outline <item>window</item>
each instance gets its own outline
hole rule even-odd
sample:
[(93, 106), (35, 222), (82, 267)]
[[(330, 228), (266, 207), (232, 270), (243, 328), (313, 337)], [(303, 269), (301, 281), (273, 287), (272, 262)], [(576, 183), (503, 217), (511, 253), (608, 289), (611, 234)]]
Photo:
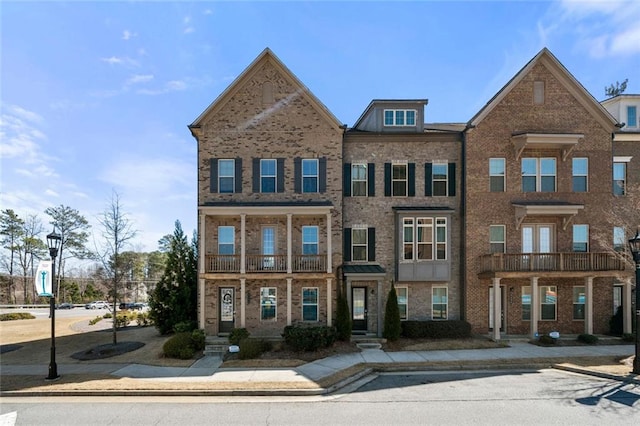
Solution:
[(505, 239), (505, 225), (491, 225), (489, 229), (490, 237), (490, 253), (505, 253), (505, 246), (506, 248)]
[(218, 160), (218, 165), (219, 193), (233, 193), (235, 185), (234, 178), (234, 171), (235, 169), (234, 160), (230, 160), (228, 159), (224, 160), (220, 159), (222, 160)]
[(408, 320), (408, 287), (396, 287), (397, 301), (400, 314), (400, 320)]
[(318, 255), (318, 226), (302, 226), (302, 233), (303, 255)]
[(505, 192), (505, 158), (492, 158), (489, 160), (490, 176), (490, 192)]
[(523, 158), (521, 163), (522, 167), (522, 192), (556, 192), (556, 158)]
[(312, 288), (302, 287), (302, 321), (318, 321), (318, 288)]
[(626, 162), (613, 162), (613, 194), (620, 196), (625, 195), (626, 191)]
[(448, 297), (447, 287), (432, 287), (432, 319), (447, 319)]
[(573, 192), (586, 192), (588, 188), (588, 158), (573, 158), (572, 163), (572, 169), (573, 177), (572, 175)]
[(210, 193), (242, 193), (242, 158), (226, 159), (210, 158)]
[(615, 251), (620, 252), (624, 252), (626, 248), (627, 243), (625, 235), (625, 229), (622, 227), (613, 227), (613, 247)]
[(573, 252), (588, 252), (588, 248), (589, 230), (588, 225), (573, 225)]
[(403, 260), (447, 260), (447, 222), (446, 218), (403, 218)]
[(269, 226), (262, 228), (262, 244), (263, 266), (265, 268), (275, 268), (275, 227)]
[(573, 320), (585, 320), (585, 286), (573, 286)]
[(384, 110), (384, 126), (416, 126), (416, 110)]
[(318, 192), (318, 159), (302, 159), (302, 179), (303, 183), (302, 188), (302, 192), (307, 193), (313, 193)]
[(265, 193), (276, 193), (276, 183), (277, 179), (276, 168), (277, 163), (275, 159), (260, 159), (260, 192)]
[(235, 230), (233, 226), (218, 226), (218, 255), (231, 255), (235, 254), (235, 244), (234, 240)]
[(556, 315), (557, 293), (556, 286), (540, 286), (539, 290), (540, 292), (540, 308), (541, 312), (540, 319), (543, 320), (556, 320)]
[(544, 104), (545, 96), (545, 85), (544, 81), (534, 81), (533, 86), (534, 91), (533, 92), (533, 96), (534, 104), (539, 105)]
[(368, 229), (364, 228), (360, 228), (356, 229), (352, 229), (352, 261), (367, 261), (367, 239)]
[(392, 164), (392, 196), (407, 196), (407, 188), (408, 184), (407, 173), (407, 164), (406, 163), (402, 164)]
[(367, 165), (363, 163), (361, 164), (352, 164), (351, 169), (351, 196), (367, 196)]
[(260, 303), (261, 315), (260, 317), (262, 321), (276, 321), (277, 307), (276, 288), (272, 287), (264, 287), (260, 289)]
[(522, 289), (521, 299), (522, 321), (531, 321), (531, 286), (523, 286)]
[(432, 168), (432, 186), (433, 184), (432, 193), (433, 196), (447, 196), (448, 180), (448, 163), (433, 163)]
[(636, 127), (638, 126), (637, 115), (637, 110), (636, 106), (627, 106), (627, 121), (626, 126), (629, 127)]

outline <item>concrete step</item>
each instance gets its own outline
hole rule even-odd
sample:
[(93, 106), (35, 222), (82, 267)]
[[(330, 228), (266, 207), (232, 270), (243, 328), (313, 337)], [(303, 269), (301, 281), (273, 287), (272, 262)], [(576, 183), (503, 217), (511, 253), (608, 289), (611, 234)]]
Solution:
[(204, 353), (205, 356), (213, 355), (217, 355), (219, 356), (224, 354), (228, 352), (228, 349), (230, 345), (228, 343), (226, 344), (208, 344), (205, 346)]

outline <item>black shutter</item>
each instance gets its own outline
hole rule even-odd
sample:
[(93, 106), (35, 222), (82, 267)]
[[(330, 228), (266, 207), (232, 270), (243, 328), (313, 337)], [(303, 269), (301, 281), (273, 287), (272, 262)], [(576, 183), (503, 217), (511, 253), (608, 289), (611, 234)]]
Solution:
[(214, 158), (210, 158), (210, 192), (213, 193), (217, 193), (218, 191), (218, 184), (217, 186), (218, 180), (217, 181), (218, 175), (218, 159)]
[(375, 195), (375, 164), (373, 163), (368, 163), (367, 168), (368, 177), (367, 175), (368, 187), (368, 196), (370, 197), (374, 197)]
[(243, 175), (242, 162), (242, 158), (236, 158), (235, 161), (235, 192), (238, 193), (242, 193), (242, 181)]
[(452, 197), (456, 195), (456, 164), (454, 163), (449, 163), (448, 166), (448, 196)]
[(294, 160), (294, 192), (297, 193), (301, 193), (302, 191), (302, 166), (301, 168), (302, 159), (299, 157), (295, 157)]
[(368, 248), (368, 261), (375, 261), (375, 228), (368, 228), (368, 242), (367, 240)]
[(284, 192), (284, 163), (285, 159), (283, 158), (278, 158), (277, 161), (277, 173), (276, 192), (280, 193)]
[(391, 163), (385, 163), (384, 166), (384, 181), (385, 189), (384, 187), (385, 195), (386, 196), (391, 196)]
[(351, 247), (352, 243), (351, 234), (351, 228), (344, 228), (343, 235), (343, 255), (344, 261), (351, 261)]
[(350, 163), (345, 163), (343, 166), (343, 196), (348, 197), (352, 196), (351, 195), (351, 168), (352, 164)]
[(408, 196), (412, 197), (415, 196), (415, 163), (409, 163), (408, 166)]
[(425, 196), (432, 196), (432, 163), (425, 163)]
[(319, 180), (318, 189), (320, 193), (324, 193), (326, 192), (327, 184), (327, 158), (325, 157), (321, 157), (323, 158), (319, 158)]
[(252, 161), (253, 165), (252, 163), (253, 174), (252, 179), (253, 193), (259, 193), (261, 192), (260, 177), (260, 158), (253, 158)]

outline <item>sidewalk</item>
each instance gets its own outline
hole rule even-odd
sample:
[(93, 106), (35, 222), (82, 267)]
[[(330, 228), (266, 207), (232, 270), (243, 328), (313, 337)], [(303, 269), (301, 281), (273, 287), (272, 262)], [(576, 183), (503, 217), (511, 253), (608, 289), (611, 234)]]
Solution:
[[(187, 368), (162, 367), (134, 364), (58, 364), (59, 375), (112, 376), (116, 378), (127, 378), (142, 381), (145, 389), (153, 390), (153, 383), (162, 384), (162, 389), (173, 394), (193, 394), (196, 389), (198, 394), (215, 395), (314, 395), (330, 393), (372, 372), (372, 366), (377, 370), (392, 370), (396, 371), (446, 369), (483, 369), (490, 362), (492, 369), (507, 368), (540, 368), (542, 362), (552, 366), (547, 360), (553, 358), (555, 364), (564, 362), (571, 363), (572, 358), (602, 356), (632, 356), (635, 349), (633, 345), (542, 347), (523, 342), (512, 342), (510, 347), (490, 349), (386, 352), (380, 349), (364, 349), (359, 353), (342, 354), (322, 359), (294, 368), (252, 369), (229, 369), (219, 368), (222, 362), (218, 357), (208, 356), (200, 359)], [(40, 375), (46, 378), (48, 365), (0, 365), (1, 376), (22, 375), (29, 376)], [(640, 377), (607, 375), (583, 368), (565, 368), (571, 371), (580, 372), (640, 383)], [(96, 389), (73, 392), (62, 390), (56, 392), (51, 386), (47, 394), (96, 394), (105, 395), (110, 393), (96, 385)], [(364, 368), (351, 372), (331, 385), (319, 386), (322, 382), (358, 364)], [(25, 391), (3, 392), (2, 396), (15, 395), (26, 396)], [(111, 394), (126, 394), (125, 390)], [(38, 391), (37, 395), (43, 396), (43, 391)]]

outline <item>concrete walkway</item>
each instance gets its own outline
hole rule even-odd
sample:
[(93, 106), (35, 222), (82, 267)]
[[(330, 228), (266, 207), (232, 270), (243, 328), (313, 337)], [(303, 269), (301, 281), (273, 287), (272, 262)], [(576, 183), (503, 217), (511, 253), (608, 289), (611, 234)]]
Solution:
[[(69, 374), (108, 375), (157, 381), (188, 382), (221, 382), (270, 383), (271, 387), (279, 382), (283, 384), (294, 382), (308, 383), (310, 388), (319, 381), (343, 370), (358, 364), (384, 364), (391, 367), (395, 364), (401, 364), (409, 369), (411, 363), (440, 362), (450, 362), (453, 369), (469, 364), (477, 366), (485, 360), (505, 360), (505, 364), (534, 365), (537, 359), (548, 358), (562, 358), (569, 362), (575, 357), (612, 356), (624, 357), (634, 355), (635, 346), (630, 345), (571, 346), (559, 347), (542, 347), (523, 342), (511, 342), (510, 347), (490, 349), (420, 351), (386, 352), (380, 349), (364, 349), (359, 353), (352, 353), (337, 355), (322, 359), (294, 368), (250, 369), (220, 369), (221, 359), (215, 356), (207, 356), (200, 359), (189, 367), (162, 367), (134, 364), (89, 363), (85, 364), (58, 364), (58, 372), (62, 375)], [(39, 375), (46, 376), (48, 365), (0, 365), (0, 375)]]

